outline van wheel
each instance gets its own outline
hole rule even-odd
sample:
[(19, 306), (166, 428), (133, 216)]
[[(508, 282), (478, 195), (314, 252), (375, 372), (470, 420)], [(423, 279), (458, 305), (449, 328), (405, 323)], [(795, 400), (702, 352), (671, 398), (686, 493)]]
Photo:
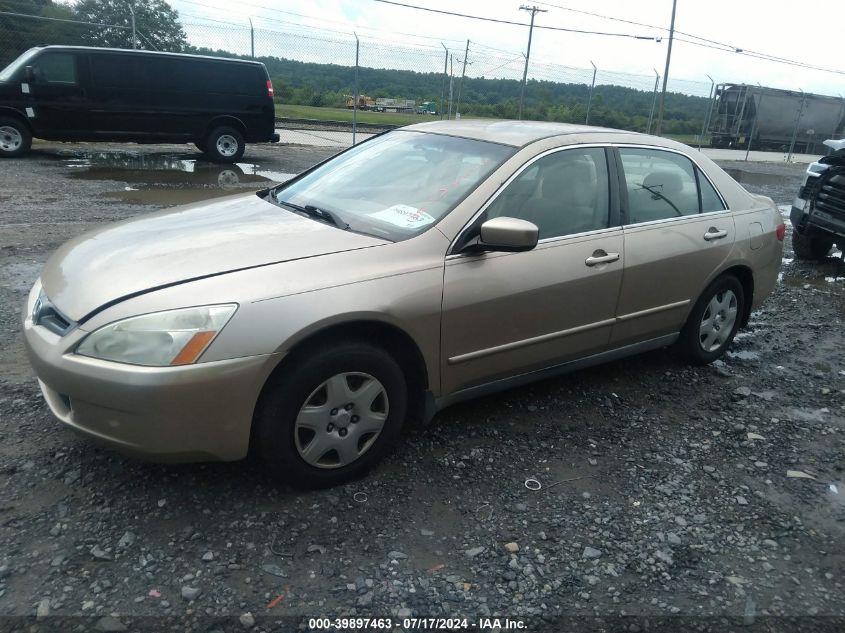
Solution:
[(26, 124), (16, 118), (8, 117), (0, 117), (0, 157), (10, 158), (22, 156), (30, 150), (32, 141), (32, 136)]
[(792, 245), (795, 256), (799, 259), (815, 261), (824, 259), (829, 252), (833, 244), (832, 242), (824, 239), (800, 234), (797, 230), (793, 230), (792, 235)]
[(692, 363), (700, 365), (708, 364), (722, 356), (733, 340), (740, 326), (744, 312), (745, 297), (742, 285), (737, 278), (731, 275), (726, 275), (717, 279), (708, 286), (697, 301), (681, 333), (678, 345)]
[(265, 386), (256, 410), (255, 424), (256, 442), (263, 460), (274, 476), (299, 488), (319, 488), (337, 485), (360, 476), (384, 457), (400, 433), (407, 410), (407, 387), (403, 371), (394, 358), (382, 349), (361, 341), (348, 342), (309, 349), (307, 354), (300, 355), (289, 371), (277, 372)]
[(245, 149), (245, 145), (242, 135), (236, 129), (229, 127), (220, 127), (215, 129), (210, 133), (205, 142), (205, 153), (209, 156), (212, 161), (217, 162), (228, 163), (235, 162), (243, 156)]

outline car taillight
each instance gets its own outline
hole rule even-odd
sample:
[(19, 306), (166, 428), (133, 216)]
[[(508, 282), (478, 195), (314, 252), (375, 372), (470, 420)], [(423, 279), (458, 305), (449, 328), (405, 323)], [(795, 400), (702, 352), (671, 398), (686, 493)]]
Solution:
[(272, 98), (273, 98), (274, 94), (273, 86), (272, 81), (268, 79), (266, 82), (268, 96)]
[(782, 223), (777, 227), (776, 232), (776, 236), (779, 242), (780, 241), (784, 241), (786, 229), (786, 227), (785, 223)]

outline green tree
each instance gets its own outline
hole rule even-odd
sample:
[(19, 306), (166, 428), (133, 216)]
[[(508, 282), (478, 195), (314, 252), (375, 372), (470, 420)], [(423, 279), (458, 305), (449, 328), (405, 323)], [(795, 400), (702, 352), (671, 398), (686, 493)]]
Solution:
[[(0, 68), (4, 67), (23, 52), (34, 46), (48, 44), (80, 44), (84, 27), (64, 22), (14, 16), (0, 16)], [(7, 12), (37, 16), (42, 18), (69, 19), (74, 18), (72, 9), (66, 6), (54, 4), (51, 0), (0, 0), (0, 12)]]
[[(135, 21), (139, 47), (163, 51), (178, 52), (184, 51), (187, 46), (186, 34), (178, 21), (179, 13), (164, 0), (130, 1), (135, 14)], [(131, 26), (130, 2), (123, 0), (81, 0), (74, 6), (77, 19), (85, 21), (118, 26), (123, 28), (92, 28), (88, 34), (86, 43), (96, 46), (124, 48), (132, 48), (131, 31), (126, 28)]]

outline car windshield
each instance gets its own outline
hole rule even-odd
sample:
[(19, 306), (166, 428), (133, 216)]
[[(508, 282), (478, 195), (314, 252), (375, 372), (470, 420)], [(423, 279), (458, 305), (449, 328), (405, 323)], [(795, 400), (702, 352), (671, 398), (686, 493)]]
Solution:
[(406, 239), (424, 231), (446, 215), (514, 152), (515, 148), (494, 143), (444, 135), (400, 130), (375, 138), (336, 157), (295, 182), (278, 187), (271, 198), (281, 205), (307, 213), (318, 220), (328, 220), (339, 227), (396, 241)]
[(0, 81), (7, 81), (11, 80), (18, 70), (27, 64), (30, 60), (37, 52), (40, 49), (34, 48), (25, 52), (3, 69), (0, 73)]

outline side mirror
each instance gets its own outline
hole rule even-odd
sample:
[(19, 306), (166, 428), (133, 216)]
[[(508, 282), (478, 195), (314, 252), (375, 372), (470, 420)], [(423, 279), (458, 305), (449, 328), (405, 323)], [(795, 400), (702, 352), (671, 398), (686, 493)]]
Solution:
[(480, 236), (473, 240), (462, 251), (467, 252), (495, 251), (508, 252), (518, 252), (532, 250), (538, 243), (539, 230), (536, 225), (525, 220), (508, 217), (498, 217), (485, 221), (480, 228)]
[(34, 83), (35, 75), (33, 67), (34, 66), (28, 65), (24, 69), (24, 79), (29, 83)]

